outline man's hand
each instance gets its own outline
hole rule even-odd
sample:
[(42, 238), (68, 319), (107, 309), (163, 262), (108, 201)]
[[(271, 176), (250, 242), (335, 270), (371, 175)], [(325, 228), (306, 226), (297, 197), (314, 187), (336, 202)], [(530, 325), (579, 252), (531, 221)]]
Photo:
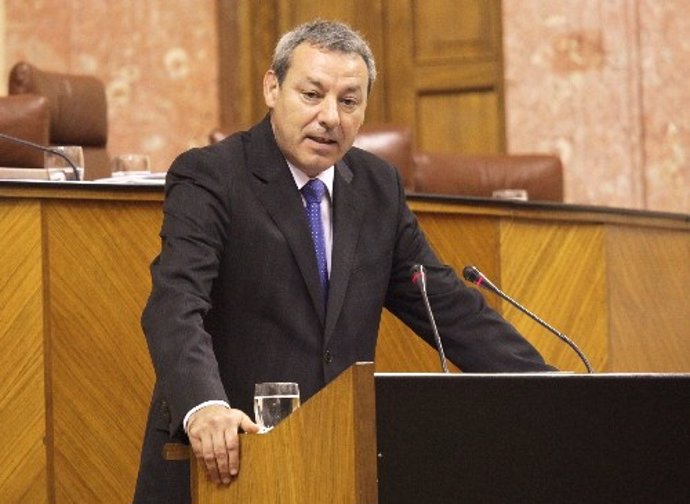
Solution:
[(249, 433), (256, 433), (260, 429), (245, 413), (237, 409), (229, 409), (223, 406), (211, 405), (198, 410), (190, 417), (187, 430), (193, 452), (198, 461), (205, 466), (209, 477), (215, 484), (229, 484), (231, 480), (239, 472), (240, 444), (238, 434), (240, 428)]

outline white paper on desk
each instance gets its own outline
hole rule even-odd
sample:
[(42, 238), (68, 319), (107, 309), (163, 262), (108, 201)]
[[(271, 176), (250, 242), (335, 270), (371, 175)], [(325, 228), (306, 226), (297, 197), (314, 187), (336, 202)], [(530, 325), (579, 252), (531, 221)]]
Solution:
[(95, 183), (116, 184), (114, 185), (121, 184), (128, 185), (132, 184), (139, 185), (164, 185), (166, 173), (164, 172), (120, 172), (108, 178), (105, 178), (94, 180)]

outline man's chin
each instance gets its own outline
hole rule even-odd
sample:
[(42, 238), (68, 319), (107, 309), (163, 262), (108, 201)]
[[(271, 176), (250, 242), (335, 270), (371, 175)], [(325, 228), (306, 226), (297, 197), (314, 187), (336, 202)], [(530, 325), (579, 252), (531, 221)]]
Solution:
[(298, 160), (294, 165), (310, 177), (314, 177), (334, 165), (339, 158), (330, 156), (329, 157), (319, 156), (318, 156), (303, 160)]

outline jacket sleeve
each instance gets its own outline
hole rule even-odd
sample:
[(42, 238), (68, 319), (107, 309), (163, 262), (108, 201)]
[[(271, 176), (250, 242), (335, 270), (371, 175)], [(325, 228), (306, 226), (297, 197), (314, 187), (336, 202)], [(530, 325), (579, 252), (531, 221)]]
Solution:
[(185, 414), (196, 405), (209, 400), (229, 401), (221, 381), (210, 335), (204, 328), (204, 317), (211, 307), (211, 291), (218, 272), (229, 223), (227, 199), (227, 177), (222, 177), (221, 163), (217, 156), (207, 150), (196, 149), (183, 154), (175, 160), (167, 175), (161, 239), (161, 252), (151, 265), (152, 291), (142, 316), (142, 324), (157, 377), (157, 387), (170, 408), (171, 432), (180, 429)]
[(400, 183), (398, 232), (386, 304), (387, 308), (426, 341), (435, 348), (434, 338), (421, 294), (411, 280), (410, 270), (414, 264), (423, 264), (427, 271), (427, 291), (446, 356), (464, 372), (502, 372), (551, 371), (555, 369), (546, 364), (538, 352), (516, 329), (485, 303), (484, 298), (476, 289), (467, 287), (450, 267), (442, 264), (431, 249), (413, 214), (405, 202), (404, 192)]

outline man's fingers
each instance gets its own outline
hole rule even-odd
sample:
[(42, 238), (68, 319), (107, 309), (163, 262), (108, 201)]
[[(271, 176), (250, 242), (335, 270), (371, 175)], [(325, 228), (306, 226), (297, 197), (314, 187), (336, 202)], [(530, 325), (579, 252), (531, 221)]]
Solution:
[(240, 462), (239, 461), (240, 456), (239, 451), (239, 437), (236, 431), (231, 430), (227, 430), (225, 434), (225, 444), (227, 451), (228, 459), (228, 469), (229, 475), (234, 477), (238, 474)]
[(226, 444), (226, 438), (228, 430), (227, 429), (223, 432), (219, 433), (214, 433), (213, 440), (213, 448), (216, 465), (220, 481), (225, 484), (229, 484), (231, 481), (231, 476), (235, 476), (231, 472), (230, 460), (228, 450)]
[(238, 430), (239, 430), (240, 426), (242, 430), (247, 433), (258, 433), (260, 429), (258, 425), (252, 421), (250, 417), (242, 412), (242, 416), (239, 423)]
[(229, 484), (239, 471), (240, 460), (240, 444), (237, 430), (241, 428), (247, 432), (253, 433), (258, 432), (258, 426), (245, 414), (239, 410), (223, 408), (219, 410), (211, 406), (198, 411), (190, 419), (188, 431), (193, 451), (199, 462), (203, 464), (210, 480), (216, 484)]
[(214, 451), (214, 445), (211, 436), (203, 436), (201, 446), (201, 454), (196, 456), (205, 467), (207, 474), (211, 481), (215, 484), (219, 484), (221, 481), (221, 477), (219, 473), (218, 466), (216, 459), (216, 455)]

